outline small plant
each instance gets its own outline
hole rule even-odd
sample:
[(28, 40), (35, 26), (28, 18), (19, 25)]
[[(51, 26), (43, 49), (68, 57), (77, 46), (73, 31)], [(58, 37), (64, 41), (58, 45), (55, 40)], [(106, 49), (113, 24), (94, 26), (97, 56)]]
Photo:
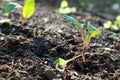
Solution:
[(59, 12), (62, 13), (67, 14), (71, 13), (75, 13), (76, 12), (76, 8), (74, 7), (70, 8), (72, 7), (69, 7), (69, 5), (67, 1), (68, 0), (62, 0), (62, 1), (60, 5)]
[(37, 36), (37, 28), (34, 28), (32, 32), (32, 36), (35, 37)]
[(33, 14), (35, 10), (35, 0), (25, 0), (25, 3), (23, 7), (19, 4), (14, 2), (12, 2), (8, 3), (6, 7), (5, 6), (5, 10), (4, 13), (5, 11), (5, 16), (7, 16), (7, 19), (3, 20), (0, 21), (0, 24), (2, 24), (6, 22), (8, 22), (8, 17), (11, 11), (15, 10), (17, 8), (21, 8), (22, 10), (21, 14), (22, 18), (21, 27), (22, 29), (25, 22), (25, 18), (26, 19), (30, 18)]
[(5, 8), (5, 12), (4, 10), (5, 16), (7, 16), (8, 17), (10, 12), (17, 8), (21, 8), (23, 7), (19, 4), (14, 2), (10, 2), (10, 4), (9, 2)]
[(23, 14), (23, 19), (21, 25), (21, 27), (23, 27), (25, 20), (26, 19), (30, 18), (33, 14), (35, 10), (35, 0), (25, 0), (25, 3), (23, 9), (22, 16)]
[(120, 30), (120, 15), (118, 16), (117, 16), (115, 21), (114, 22), (113, 24), (112, 21), (108, 21), (105, 23), (104, 24), (104, 28), (109, 29), (113, 31), (117, 31)]
[(9, 20), (8, 17), (11, 11), (12, 11), (17, 8), (21, 8), (23, 7), (19, 4), (14, 2), (10, 2), (10, 4), (9, 2), (5, 8), (4, 12), (5, 14), (4, 15), (8, 18), (2, 19), (0, 21), (0, 25), (4, 24), (5, 23), (9, 23), (10, 22), (10, 18)]
[[(88, 33), (86, 35), (84, 32), (83, 28), (79, 22), (74, 18), (66, 15), (65, 14), (61, 14), (64, 18), (71, 22), (79, 29), (82, 36), (83, 43), (82, 54), (82, 60), (85, 61), (85, 51), (89, 44), (91, 38), (96, 36), (97, 35), (101, 34), (101, 31), (94, 27), (93, 25), (89, 24), (87, 26)], [(54, 63), (54, 64), (59, 65), (62, 67), (66, 67), (67, 63), (71, 61), (80, 57), (81, 55), (80, 53), (79, 55), (68, 60), (65, 60), (61, 58), (58, 58)]]
[(114, 49), (108, 48), (104, 48), (104, 52), (103, 50), (102, 55), (109, 55), (110, 60), (114, 61), (113, 62), (117, 60), (112, 56), (114, 55), (110, 54), (110, 51), (116, 51)]

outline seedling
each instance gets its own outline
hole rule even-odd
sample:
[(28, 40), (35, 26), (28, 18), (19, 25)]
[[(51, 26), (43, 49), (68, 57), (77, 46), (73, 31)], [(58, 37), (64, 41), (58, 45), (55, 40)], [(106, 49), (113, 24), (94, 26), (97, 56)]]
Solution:
[(112, 21), (108, 21), (102, 25), (104, 25), (104, 28), (109, 29), (113, 31), (117, 31), (120, 30), (120, 15), (118, 16), (117, 16), (115, 21), (114, 22), (113, 24)]
[(32, 32), (33, 37), (36, 37), (37, 33), (37, 28), (34, 28)]
[(23, 7), (19, 4), (14, 2), (10, 2), (10, 4), (9, 2), (5, 8), (5, 12), (4, 10), (5, 14), (5, 16), (7, 16), (8, 17), (10, 12), (16, 9), (17, 8), (21, 8)]
[(59, 12), (62, 13), (67, 14), (71, 13), (75, 13), (76, 12), (76, 8), (74, 7), (69, 7), (69, 5), (67, 1), (68, 0), (62, 0), (61, 4), (60, 5)]
[[(63, 17), (74, 24), (80, 31), (82, 38), (83, 42), (82, 55), (82, 60), (85, 61), (85, 51), (89, 44), (91, 38), (96, 36), (97, 35), (101, 34), (101, 31), (94, 27), (93, 25), (89, 24), (87, 26), (88, 33), (85, 35), (83, 28), (79, 22), (77, 22), (79, 21), (74, 18), (69, 16), (62, 13), (61, 16)], [(54, 63), (54, 64), (59, 65), (63, 67), (66, 67), (67, 63), (71, 61), (80, 57), (81, 55), (80, 53), (79, 55), (68, 60), (65, 60), (61, 58), (58, 58)]]
[(35, 0), (25, 0), (25, 3), (23, 9), (23, 13), (22, 11), (23, 18), (21, 23), (21, 27), (22, 29), (25, 22), (25, 18), (26, 19), (30, 18), (33, 14), (35, 10)]
[(14, 10), (16, 8), (22, 8), (22, 13), (21, 11), (22, 15), (21, 13), (22, 17), (21, 26), (22, 29), (25, 22), (25, 18), (26, 19), (30, 18), (33, 14), (35, 10), (35, 0), (25, 0), (25, 3), (23, 8), (20, 4), (13, 2), (8, 3), (6, 7), (5, 8), (5, 14), (8, 18), (10, 12)]
[(109, 48), (104, 48), (104, 52), (103, 50), (102, 55), (109, 55), (110, 61), (111, 59), (113, 62), (117, 60), (112, 56), (114, 55), (108, 53), (110, 53), (110, 51), (115, 51)]
[(0, 25), (4, 24), (5, 23), (9, 23), (10, 22), (10, 18), (9, 20), (8, 17), (11, 11), (12, 11), (17, 8), (21, 8), (23, 7), (19, 4), (14, 2), (10, 2), (10, 4), (9, 2), (5, 8), (4, 12), (6, 17), (8, 18), (4, 19), (1, 19), (0, 21)]

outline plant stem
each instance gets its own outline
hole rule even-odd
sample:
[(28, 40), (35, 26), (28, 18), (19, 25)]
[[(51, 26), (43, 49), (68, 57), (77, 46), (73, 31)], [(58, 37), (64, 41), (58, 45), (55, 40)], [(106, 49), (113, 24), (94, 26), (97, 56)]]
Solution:
[(84, 42), (82, 50), (82, 59), (84, 63), (85, 61), (85, 53), (86, 47)]
[(85, 63), (85, 53), (86, 45), (85, 38), (85, 34), (83, 30), (80, 30), (80, 31), (82, 38), (83, 42), (82, 55), (82, 59)]
[[(82, 54), (82, 59), (84, 63), (85, 61), (85, 48), (86, 50), (85, 45), (83, 45)], [(80, 57), (81, 55), (80, 53), (79, 55), (72, 58), (66, 61), (69, 62)]]
[(82, 54), (79, 55), (74, 57), (68, 60), (67, 59), (67, 63), (71, 61), (80, 57), (81, 55)]
[(20, 26), (22, 30), (25, 23), (25, 19), (23, 18), (22, 17), (21, 26)]
[[(85, 42), (83, 43), (82, 54), (82, 59), (84, 63), (85, 61), (85, 51), (87, 46), (85, 45), (89, 43), (89, 42), (88, 40), (85, 44)], [(81, 55), (80, 53), (79, 55), (72, 58), (66, 61), (69, 62), (80, 57)]]

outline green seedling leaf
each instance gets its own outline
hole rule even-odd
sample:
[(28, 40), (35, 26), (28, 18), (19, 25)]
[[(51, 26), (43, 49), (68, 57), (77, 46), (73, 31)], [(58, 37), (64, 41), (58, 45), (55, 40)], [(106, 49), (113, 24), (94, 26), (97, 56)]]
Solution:
[(14, 2), (10, 2), (10, 4), (9, 2), (5, 8), (5, 13), (9, 13), (16, 8), (21, 8), (23, 7), (19, 4)]
[(63, 0), (61, 3), (60, 8), (64, 8), (68, 7), (68, 2), (65, 0)]
[(60, 8), (59, 11), (61, 13), (67, 14), (71, 13), (75, 13), (76, 12), (76, 8), (75, 7), (71, 8), (69, 7), (65, 7), (67, 8)]
[(104, 25), (104, 28), (110, 29), (112, 26), (112, 22), (110, 21), (108, 21), (102, 25)]
[(0, 26), (5, 23), (9, 23), (11, 21), (8, 19), (2, 19), (4, 20), (0, 20)]
[(89, 33), (85, 36), (84, 43), (84, 47), (87, 47), (89, 44), (89, 40), (90, 42), (91, 37), (93, 37), (99, 34), (101, 34), (101, 31), (94, 27), (93, 25), (89, 24), (88, 23), (87, 28)]
[(116, 31), (119, 30), (118, 26), (116, 25), (112, 25), (111, 29), (112, 31)]
[(79, 21), (74, 18), (69, 16), (62, 13), (61, 12), (61, 16), (62, 16), (66, 19), (71, 22), (76, 26), (77, 26), (78, 29), (83, 30), (83, 29), (81, 25), (79, 22), (77, 22)]
[(120, 30), (120, 15), (119, 15), (116, 17), (116, 22), (115, 20), (114, 25), (116, 25)]
[(71, 13), (71, 9), (68, 7), (66, 8), (60, 8), (59, 11), (61, 13), (67, 14)]
[(59, 58), (53, 62), (55, 63), (53, 64), (58, 65), (64, 68), (67, 66), (68, 61), (61, 58)]
[(102, 53), (104, 55), (106, 55), (110, 52), (108, 50), (104, 50)]
[(117, 60), (112, 56), (110, 56), (110, 58), (113, 62)]
[(91, 37), (93, 37), (97, 35), (101, 34), (101, 31), (94, 27), (93, 25), (89, 24), (88, 24), (87, 28)]
[(33, 34), (32, 33), (33, 37), (36, 37), (37, 33), (37, 29), (35, 28), (34, 27)]
[(72, 7), (71, 9), (71, 13), (76, 13), (77, 10), (76, 7)]
[(120, 21), (120, 16), (119, 14), (116, 18), (117, 21)]
[(27, 19), (28, 18), (30, 18), (33, 14), (35, 10), (35, 0), (25, 0), (25, 3), (23, 9), (23, 17)]

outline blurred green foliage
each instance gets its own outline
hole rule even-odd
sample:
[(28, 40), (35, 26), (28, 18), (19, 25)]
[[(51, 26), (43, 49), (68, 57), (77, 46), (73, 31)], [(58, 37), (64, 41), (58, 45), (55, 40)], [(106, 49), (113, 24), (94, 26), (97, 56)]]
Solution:
[(117, 31), (120, 30), (120, 16), (119, 14), (116, 18), (116, 19), (112, 24), (112, 21), (108, 21), (105, 23), (104, 24), (104, 28), (106, 28), (113, 31)]
[(69, 4), (67, 0), (62, 0), (60, 5), (59, 12), (62, 13), (66, 14), (75, 13), (76, 11), (76, 7), (69, 7)]

